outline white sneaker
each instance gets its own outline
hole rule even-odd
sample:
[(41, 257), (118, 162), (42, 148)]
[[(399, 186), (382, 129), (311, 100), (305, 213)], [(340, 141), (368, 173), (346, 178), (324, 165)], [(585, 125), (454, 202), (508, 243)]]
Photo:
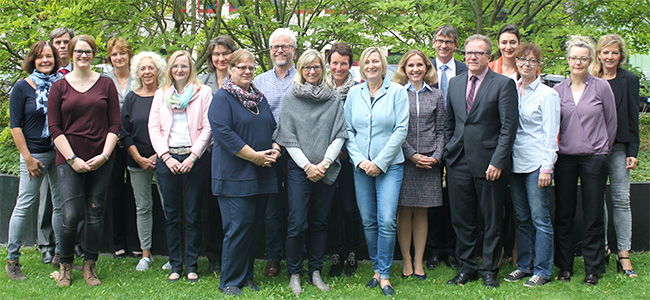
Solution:
[(150, 265), (153, 261), (153, 259), (146, 257), (142, 257), (138, 263), (136, 267), (136, 271), (145, 271), (149, 269)]
[(169, 261), (163, 265), (162, 268), (164, 270), (171, 270), (172, 268), (170, 263)]

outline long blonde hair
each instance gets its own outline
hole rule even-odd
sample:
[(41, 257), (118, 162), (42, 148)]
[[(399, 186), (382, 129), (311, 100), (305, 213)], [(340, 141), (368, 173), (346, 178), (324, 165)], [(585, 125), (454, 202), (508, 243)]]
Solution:
[(620, 59), (617, 67), (619, 67), (627, 62), (627, 49), (626, 44), (624, 40), (620, 35), (614, 34), (603, 35), (599, 40), (596, 50), (595, 64), (594, 62), (590, 67), (589, 70), (592, 75), (599, 77), (603, 77), (603, 70), (602, 63), (599, 58), (600, 53), (604, 48), (612, 45), (616, 45), (619, 47), (620, 55)]
[(406, 73), (405, 68), (407, 61), (412, 57), (417, 55), (421, 57), (426, 67), (426, 72), (424, 76), (423, 75), (423, 80), (426, 84), (431, 85), (437, 83), (437, 74), (436, 70), (431, 62), (421, 50), (415, 49), (411, 49), (404, 54), (399, 63), (396, 71), (393, 78), (393, 81), (402, 85), (405, 85), (408, 81), (408, 77)]
[[(167, 67), (165, 73), (166, 79), (163, 87), (164, 91), (174, 85), (174, 80), (172, 74), (172, 67), (176, 59), (182, 56), (187, 56), (189, 63), (189, 71), (190, 73), (186, 85), (192, 84), (196, 84), (199, 86), (203, 85), (201, 81), (198, 79), (197, 72), (195, 68), (194, 62), (189, 52), (184, 50), (178, 50), (172, 54), (168, 60)], [(183, 91), (178, 91), (181, 93)]]

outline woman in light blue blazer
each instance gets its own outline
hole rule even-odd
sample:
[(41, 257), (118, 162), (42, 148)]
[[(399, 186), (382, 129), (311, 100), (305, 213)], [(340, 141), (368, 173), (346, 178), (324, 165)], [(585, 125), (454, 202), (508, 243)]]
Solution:
[(344, 107), (344, 112), (349, 139), (346, 145), (352, 163), (355, 167), (354, 175), (357, 204), (362, 218), (365, 236), (375, 276), (365, 286), (372, 288), (381, 285), (383, 295), (393, 295), (395, 292), (390, 283), (390, 268), (393, 258), (396, 229), (396, 213), (401, 185), (404, 159), (401, 146), (406, 138), (409, 115), (408, 93), (404, 87), (385, 79), (387, 68), (386, 57), (379, 48), (371, 47), (363, 51), (360, 58), (361, 75), (365, 82), (350, 88)]

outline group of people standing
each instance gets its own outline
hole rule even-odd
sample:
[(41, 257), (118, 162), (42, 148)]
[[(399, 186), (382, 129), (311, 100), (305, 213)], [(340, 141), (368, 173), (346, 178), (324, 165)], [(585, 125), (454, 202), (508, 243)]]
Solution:
[[(92, 36), (71, 36), (65, 51), (73, 58), (70, 68), (62, 67), (62, 51), (44, 40), (33, 45), (22, 66), (29, 76), (16, 84), (11, 96), (11, 131), (21, 155), (20, 192), (10, 225), (6, 271), (11, 279), (26, 279), (19, 266), (19, 249), (29, 209), (37, 200), (42, 178), (49, 177), (53, 207), (53, 226), (57, 242), (56, 256), (60, 266), (59, 286), (70, 286), (79, 223), (83, 220), (85, 257), (82, 269), (87, 285), (101, 284), (95, 271), (111, 174), (115, 174), (115, 150), (119, 138), (134, 194), (137, 229), (142, 257), (135, 270), (146, 271), (152, 263), (151, 248), (154, 174), (165, 211), (170, 283), (180, 280), (184, 272), (191, 283), (199, 280), (197, 262), (202, 241), (202, 213), (219, 216), (222, 224), (209, 223), (223, 231), (220, 256), (209, 256), (211, 271), (221, 270), (219, 289), (228, 295), (239, 295), (243, 287), (260, 290), (253, 279), (256, 244), (265, 227), (267, 261), (265, 276), (278, 275), (283, 245), (290, 290), (302, 294), (303, 259), (308, 258), (308, 281), (322, 291), (331, 290), (322, 277), (327, 240), (333, 245), (330, 276), (354, 273), (359, 243), (359, 215), (374, 272), (366, 287), (380, 287), (384, 295), (396, 294), (390, 280), (396, 237), (403, 257), (402, 277), (426, 280), (424, 257), (427, 247), (431, 256), (425, 267), (434, 268), (441, 261), (460, 270), (447, 284), (464, 284), (481, 276), (486, 287), (499, 287), (497, 275), (503, 254), (504, 222), (508, 222), (506, 200), (509, 187), (516, 218), (516, 269), (504, 279), (511, 282), (527, 278), (526, 286), (544, 285), (551, 280), (553, 261), (560, 269), (558, 280), (569, 281), (573, 273), (573, 232), (578, 178), (581, 182), (585, 228), (583, 246), (586, 274), (584, 284), (595, 285), (611, 252), (605, 243), (605, 182), (610, 175), (619, 270), (636, 277), (628, 255), (631, 247), (631, 216), (629, 206), (629, 170), (635, 168), (639, 141), (637, 108), (638, 77), (620, 67), (626, 62), (625, 42), (617, 35), (603, 36), (596, 48), (588, 38), (576, 35), (566, 43), (570, 77), (552, 88), (540, 83), (541, 48), (521, 41), (517, 28), (507, 24), (498, 35), (499, 59), (491, 63), (492, 41), (484, 35), (471, 35), (464, 42), (465, 65), (452, 57), (458, 46), (458, 33), (447, 24), (435, 30), (436, 59), (429, 59), (420, 49), (405, 52), (391, 81), (385, 52), (376, 47), (365, 48), (358, 59), (363, 83), (356, 83), (350, 71), (354, 59), (351, 47), (336, 42), (325, 57), (318, 50), (308, 49), (292, 64), (298, 47), (294, 33), (281, 27), (268, 39), (273, 69), (255, 77), (256, 57), (225, 35), (209, 41), (208, 74), (199, 77), (190, 52), (177, 50), (166, 61), (154, 52), (144, 51), (135, 55), (124, 38), (109, 41), (108, 53), (115, 71), (108, 78), (90, 69), (98, 49)], [(551, 222), (549, 205), (553, 178), (556, 186), (555, 228)], [(479, 229), (477, 214), (483, 217), (482, 253), (478, 253)], [(211, 231), (207, 243), (220, 243)], [(447, 193), (442, 189), (445, 168)]]

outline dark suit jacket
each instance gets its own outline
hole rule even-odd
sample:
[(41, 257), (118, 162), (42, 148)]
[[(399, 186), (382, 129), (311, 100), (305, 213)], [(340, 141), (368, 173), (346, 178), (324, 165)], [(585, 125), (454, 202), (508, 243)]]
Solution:
[(617, 71), (616, 83), (610, 82), (615, 98), (617, 115), (617, 128), (616, 143), (626, 143), (626, 157), (637, 157), (639, 146), (639, 125), (638, 116), (639, 94), (639, 77), (629, 71), (619, 68)]
[(516, 132), (518, 125), (518, 102), (515, 82), (509, 78), (498, 74), (488, 69), (486, 76), (475, 96), (474, 103), (468, 115), (466, 111), (466, 92), (468, 77), (467, 72), (455, 77), (450, 80), (447, 98), (447, 106), (444, 129), (445, 137), (445, 159), (447, 167), (452, 167), (464, 150), (464, 157), (473, 177), (485, 177), (485, 172), (490, 164), (502, 170), (503, 176), (511, 171), (512, 159), (511, 154)]
[[(466, 73), (468, 69), (465, 63), (459, 61), (454, 59), (455, 64), (456, 68), (456, 73), (455, 75), (457, 76), (463, 73), (464, 72)], [(431, 61), (437, 72), (437, 63), (435, 58), (434, 57)], [(437, 82), (432, 86), (439, 89), (439, 83)]]

